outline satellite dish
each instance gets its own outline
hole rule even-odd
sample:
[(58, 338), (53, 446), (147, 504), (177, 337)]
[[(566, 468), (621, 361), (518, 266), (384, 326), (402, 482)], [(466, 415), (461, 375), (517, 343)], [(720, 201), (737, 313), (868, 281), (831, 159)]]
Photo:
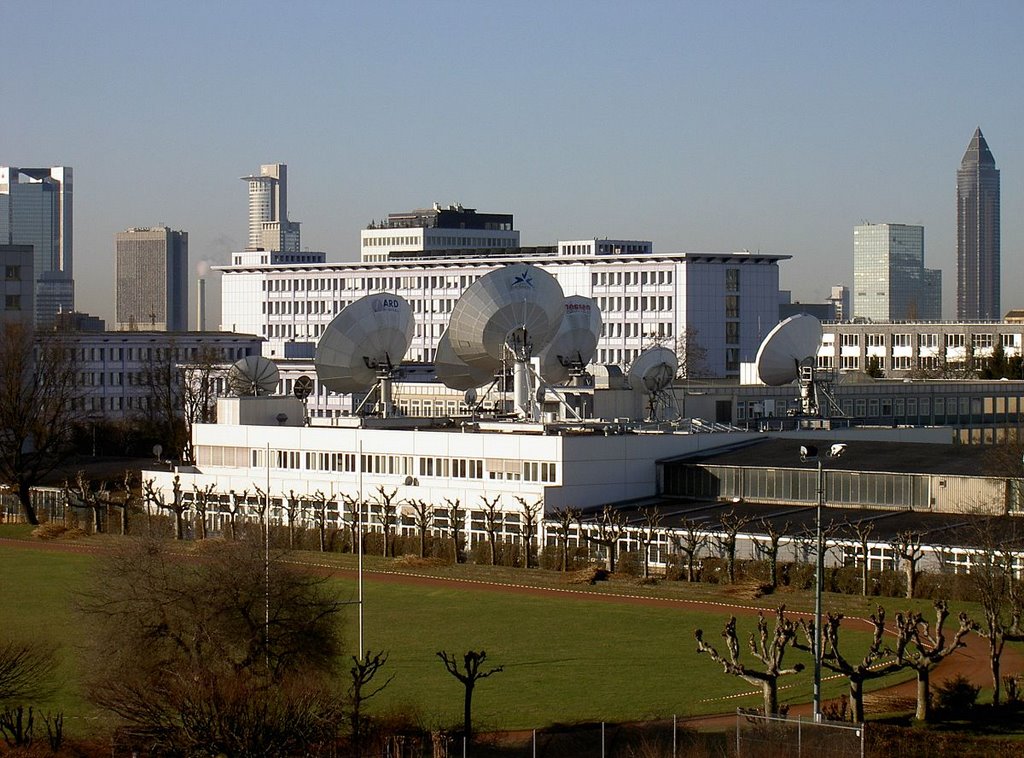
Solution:
[(635, 389), (639, 389), (647, 394), (654, 394), (670, 386), (675, 376), (678, 366), (678, 360), (676, 354), (671, 350), (662, 346), (656, 346), (643, 351), (636, 359), (631, 366), (628, 375), (629, 384)]
[(457, 356), (452, 348), (447, 328), (438, 341), (434, 361), (436, 376), (449, 388), (459, 390), (468, 391), (490, 383), (494, 377), (494, 370), (482, 369), (471, 366)]
[(822, 330), (820, 320), (808, 314), (797, 314), (782, 321), (770, 331), (759, 347), (756, 358), (757, 373), (761, 381), (770, 386), (779, 386), (787, 384), (799, 378), (801, 364), (815, 360), (821, 341)]
[(273, 361), (261, 356), (247, 356), (234, 363), (228, 371), (227, 383), (230, 390), (235, 396), (254, 396), (271, 394), (276, 390), (279, 380), (279, 371)]
[(478, 401), (478, 394), (476, 388), (470, 388), (465, 391), (464, 396), (464, 401), (465, 405), (469, 407), (475, 407)]
[(378, 293), (362, 297), (343, 309), (326, 328), (317, 345), (314, 358), (314, 365), (320, 382), (331, 391), (339, 393), (357, 392), (373, 386), (383, 374), (390, 376), (402, 360), (412, 341), (414, 329), (414, 319), (411, 306), (404, 298), (392, 293)]
[(549, 344), (540, 354), (540, 374), (549, 384), (560, 384), (572, 375), (580, 375), (595, 354), (602, 327), (602, 319), (599, 307), (593, 299), (575, 295), (565, 298), (565, 314), (558, 330)]
[(494, 371), (500, 366), (507, 350), (511, 351), (514, 361), (526, 361), (545, 347), (555, 334), (564, 316), (564, 294), (556, 279), (544, 270), (525, 264), (515, 264), (500, 268), (483, 276), (467, 288), (454, 307), (448, 329), (449, 340), (456, 355), (467, 364), (482, 370)]
[(293, 390), (294, 396), (300, 400), (306, 400), (312, 393), (314, 389), (314, 381), (308, 376), (302, 375), (295, 380)]

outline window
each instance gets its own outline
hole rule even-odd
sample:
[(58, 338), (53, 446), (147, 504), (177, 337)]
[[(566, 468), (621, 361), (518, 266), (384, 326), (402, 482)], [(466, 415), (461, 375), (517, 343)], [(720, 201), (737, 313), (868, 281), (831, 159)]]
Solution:
[(740, 322), (726, 322), (726, 333), (725, 338), (726, 344), (734, 345), (740, 343)]
[(893, 347), (911, 347), (911, 334), (895, 334), (893, 337)]
[(731, 268), (725, 270), (725, 289), (729, 292), (738, 292), (740, 288), (740, 270), (737, 268)]
[(953, 334), (946, 334), (946, 340), (945, 340), (947, 348), (960, 348), (965, 347), (966, 343), (965, 335), (952, 333)]
[(976, 333), (972, 335), (972, 346), (976, 349), (983, 349), (992, 348), (993, 344), (993, 335), (990, 333)]
[(735, 295), (727, 295), (725, 298), (725, 314), (726, 318), (739, 318), (739, 296)]
[(867, 347), (881, 347), (885, 345), (885, 335), (878, 333), (870, 333), (866, 335), (866, 343)]
[(17, 311), (21, 310), (21, 296), (17, 294), (10, 294), (5, 296), (5, 309), (9, 311)]
[(7, 265), (5, 268), (5, 279), (9, 281), (21, 281), (21, 267), (17, 265)]
[(841, 335), (841, 346), (846, 347), (859, 347), (860, 341), (859, 334), (845, 333)]

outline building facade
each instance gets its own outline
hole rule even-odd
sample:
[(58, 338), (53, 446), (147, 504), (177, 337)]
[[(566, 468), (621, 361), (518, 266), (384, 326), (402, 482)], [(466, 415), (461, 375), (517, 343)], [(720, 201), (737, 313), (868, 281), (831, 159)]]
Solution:
[(474, 209), (456, 205), (442, 206), (436, 203), (430, 208), (388, 214), (386, 219), (372, 224), (360, 233), (360, 259), (364, 262), (381, 262), (409, 253), (443, 256), (451, 251), (470, 250), (498, 251), (519, 247), (519, 232), (513, 229), (513, 218), (512, 214), (479, 213)]
[(73, 255), (73, 173), (71, 167), (25, 168), (0, 165), (0, 244), (32, 245), (34, 253), (34, 294), (35, 322), (38, 327), (51, 328), (57, 313), (74, 310)]
[(266, 336), (265, 355), (272, 358), (312, 356), (312, 351), (327, 325), (347, 304), (374, 292), (392, 292), (410, 301), (416, 318), (414, 338), (405, 360), (431, 363), (439, 339), (460, 296), (476, 279), (502, 266), (527, 261), (553, 274), (566, 294), (595, 298), (605, 321), (594, 362), (626, 365), (644, 349), (656, 343), (675, 346), (681, 338), (702, 349), (704, 365), (691, 371), (711, 376), (738, 376), (740, 362), (753, 360), (761, 340), (778, 321), (779, 263), (790, 256), (741, 253), (544, 254), (535, 256), (423, 257), (379, 262), (217, 267), (222, 273), (222, 329)]
[(879, 322), (906, 320), (937, 320), (941, 318), (941, 270), (924, 268), (924, 230), (922, 226), (884, 223), (857, 225), (854, 230), (854, 269), (853, 318)]
[(0, 244), (0, 304), (0, 325), (17, 324), (23, 326), (32, 327), (34, 319), (34, 283), (33, 279), (34, 261), (33, 249), (31, 245), (18, 245)]
[(260, 354), (262, 339), (253, 335), (218, 332), (110, 331), (104, 332), (70, 332), (61, 334), (61, 339), (74, 356), (85, 409), (96, 416), (120, 420), (133, 413), (144, 413), (153, 401), (154, 389), (150, 379), (158, 368), (202, 363), (227, 365), (247, 356)]
[(287, 164), (265, 164), (260, 166), (260, 173), (240, 178), (248, 183), (249, 198), (248, 217), (248, 249), (255, 250), (282, 251), (296, 254), (300, 249), (300, 224), (288, 219), (287, 206)]
[(994, 320), (1001, 317), (1000, 307), (1000, 175), (986, 140), (978, 127), (974, 134), (957, 172), (957, 319), (962, 320)]
[(145, 329), (163, 331), (188, 331), (188, 232), (174, 231), (166, 227), (130, 228), (116, 235), (116, 329), (121, 330)]

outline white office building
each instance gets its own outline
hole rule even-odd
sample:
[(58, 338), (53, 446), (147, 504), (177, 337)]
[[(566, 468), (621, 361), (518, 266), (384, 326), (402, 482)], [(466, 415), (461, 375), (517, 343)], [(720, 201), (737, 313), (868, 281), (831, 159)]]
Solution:
[[(738, 376), (740, 361), (753, 361), (761, 340), (778, 321), (779, 263), (790, 256), (753, 253), (580, 253), (565, 251), (538, 254), (419, 257), (382, 262), (328, 263), (289, 265), (234, 265), (222, 267), (222, 329), (265, 336), (264, 355), (271, 358), (309, 357), (327, 325), (344, 307), (363, 296), (377, 292), (393, 292), (410, 301), (416, 318), (415, 335), (406, 360), (429, 363), (457, 300), (472, 282), (494, 269), (526, 260), (554, 275), (566, 294), (595, 298), (605, 321), (595, 363), (628, 365), (643, 349), (659, 342), (673, 347), (683, 335), (705, 351), (701, 373), (717, 377)], [(581, 243), (560, 243), (557, 249), (562, 250)]]
[(388, 214), (386, 219), (372, 223), (360, 233), (360, 259), (365, 262), (382, 262), (414, 253), (417, 257), (432, 256), (445, 256), (453, 251), (486, 252), (519, 247), (519, 232), (513, 229), (513, 216), (509, 214), (481, 213), (458, 204), (444, 207), (436, 203), (430, 208)]

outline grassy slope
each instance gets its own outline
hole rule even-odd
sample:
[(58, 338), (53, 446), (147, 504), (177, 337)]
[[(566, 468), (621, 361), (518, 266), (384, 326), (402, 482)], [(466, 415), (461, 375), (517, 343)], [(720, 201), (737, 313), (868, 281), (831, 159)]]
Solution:
[[(473, 589), (428, 588), (375, 581), (372, 572), (365, 581), (365, 645), (372, 650), (390, 650), (388, 669), (397, 678), (374, 703), (375, 711), (400, 710), (419, 714), (427, 724), (453, 724), (461, 717), (461, 685), (445, 672), (435, 653), (442, 649), (458, 654), (470, 649), (487, 649), (489, 661), (505, 667), (505, 671), (479, 684), (473, 710), (481, 727), (513, 729), (583, 721), (622, 721), (728, 711), (736, 706), (758, 706), (759, 697), (724, 699), (752, 689), (743, 681), (723, 674), (720, 667), (695, 651), (692, 633), (698, 626), (706, 629), (708, 640), (716, 644), (728, 610), (698, 613), (690, 610), (611, 603), (585, 597), (538, 597)], [(0, 596), (4, 633), (37, 637), (61, 648), (63, 686), (54, 703), (74, 719), (97, 719), (97, 714), (83, 699), (78, 683), (84, 663), (74, 645), (77, 633), (72, 601), (96, 559), (88, 555), (28, 551), (0, 546)], [(784, 679), (783, 702), (809, 699), (810, 672)], [(597, 591), (680, 595), (679, 585), (640, 590), (634, 585), (612, 585)], [(439, 573), (501, 578), (488, 568), (456, 567)], [(355, 578), (348, 575), (336, 580), (340, 597), (351, 598), (355, 592)], [(353, 650), (356, 646), (356, 611), (349, 606), (344, 622)], [(536, 583), (564, 584), (558, 575), (535, 571), (528, 574)], [(754, 628), (754, 619), (741, 616), (739, 627), (743, 639)], [(868, 635), (851, 627), (849, 637), (864, 646)], [(826, 685), (826, 697), (843, 691), (842, 681)], [(786, 660), (810, 662), (807, 654), (790, 652)], [(521, 579), (526, 572), (516, 571), (513, 576)], [(0, 536), (12, 536), (4, 527)]]

